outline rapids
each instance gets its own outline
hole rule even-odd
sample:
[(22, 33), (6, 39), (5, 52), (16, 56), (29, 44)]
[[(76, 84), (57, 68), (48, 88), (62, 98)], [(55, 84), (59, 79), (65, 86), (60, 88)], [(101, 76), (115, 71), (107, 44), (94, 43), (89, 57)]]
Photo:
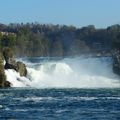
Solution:
[(119, 77), (113, 73), (112, 68), (112, 60), (110, 57), (90, 58), (80, 57), (77, 57), (73, 58), (66, 58), (59, 60), (57, 59), (51, 60), (44, 58), (35, 58), (27, 59), (29, 58), (23, 59), (19, 59), (22, 61), (27, 65), (27, 68), (28, 74), (26, 78), (24, 77), (20, 77), (20, 75), (16, 72), (13, 70), (6, 70), (5, 72), (7, 76), (7, 80), (11, 82), (12, 83), (12, 87), (25, 87), (42, 88), (119, 88), (120, 86), (120, 84)]

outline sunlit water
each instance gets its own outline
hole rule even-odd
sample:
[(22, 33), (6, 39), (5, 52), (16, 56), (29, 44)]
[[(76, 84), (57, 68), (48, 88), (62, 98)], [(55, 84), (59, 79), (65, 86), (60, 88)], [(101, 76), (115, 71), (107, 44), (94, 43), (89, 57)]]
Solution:
[(17, 89), (13, 88), (15, 89), (1, 89), (0, 92), (0, 120), (51, 120), (120, 120), (120, 89), (29, 89), (23, 88)]
[(7, 76), (7, 80), (12, 83), (12, 89), (0, 89), (0, 120), (59, 120), (120, 120), (120, 80), (119, 76), (115, 75), (112, 70), (112, 58), (109, 57), (93, 58), (77, 57), (75, 58), (67, 58), (63, 59), (53, 58), (55, 59), (47, 58), (29, 58), (19, 59), (27, 65), (27, 69), (28, 73), (27, 77), (21, 77), (18, 73), (13, 70), (6, 70), (5, 72)]
[(118, 76), (113, 73), (112, 66), (112, 58), (109, 57), (93, 58), (75, 57), (77, 58), (67, 58), (59, 60), (57, 59), (50, 60), (45, 58), (32, 58), (22, 59), (22, 61), (26, 63), (28, 73), (27, 78), (23, 77), (20, 77), (18, 73), (13, 70), (6, 70), (7, 80), (11, 82), (12, 83), (12, 87), (25, 87), (44, 88), (120, 88), (120, 83), (119, 76)]

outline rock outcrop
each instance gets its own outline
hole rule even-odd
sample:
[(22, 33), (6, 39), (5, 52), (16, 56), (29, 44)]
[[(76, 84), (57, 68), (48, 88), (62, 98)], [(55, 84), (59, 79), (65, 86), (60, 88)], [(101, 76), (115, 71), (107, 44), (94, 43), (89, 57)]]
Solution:
[(4, 69), (3, 61), (1, 55), (0, 56), (0, 88), (10, 87), (10, 85), (11, 85), (9, 81), (6, 80), (6, 77)]
[(27, 71), (26, 67), (24, 63), (18, 61), (17, 63), (14, 57), (13, 52), (10, 48), (5, 48), (3, 52), (3, 56), (4, 56), (6, 62), (5, 65), (5, 69), (13, 69), (18, 72), (19, 72), (20, 76), (26, 76), (27, 75)]
[(26, 67), (24, 63), (18, 61), (17, 64), (17, 66), (16, 71), (20, 73), (20, 76), (26, 76), (27, 75), (27, 71)]
[[(13, 69), (18, 72), (19, 72), (20, 76), (26, 76), (27, 75), (27, 71), (26, 67), (24, 63), (17, 61), (19, 62), (16, 61), (14, 57), (13, 52), (10, 48), (6, 48), (3, 50), (3, 57), (2, 57), (1, 53), (0, 55), (0, 88), (2, 88), (11, 87), (11, 83), (10, 82), (6, 80), (5, 69)], [(3, 63), (3, 58), (4, 57), (6, 64), (5, 62), (5, 67)]]
[(113, 72), (116, 74), (120, 75), (120, 51), (119, 50), (115, 50), (113, 56)]

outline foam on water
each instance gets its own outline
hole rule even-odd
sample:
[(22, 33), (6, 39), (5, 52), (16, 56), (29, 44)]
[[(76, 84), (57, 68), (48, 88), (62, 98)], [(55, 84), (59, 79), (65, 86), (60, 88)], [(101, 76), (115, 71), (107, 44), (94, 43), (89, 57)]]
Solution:
[(120, 86), (120, 84), (119, 77), (113, 73), (112, 68), (112, 63), (111, 58), (82, 58), (78, 57), (80, 58), (68, 58), (58, 61), (49, 61), (38, 63), (31, 63), (30, 65), (30, 61), (27, 65), (28, 65), (27, 70), (28, 70), (28, 74), (27, 78), (23, 77), (19, 77), (21, 76), (16, 72), (13, 70), (6, 70), (7, 79), (11, 82), (13, 87), (25, 87), (29, 86), (39, 88), (119, 88)]
[(7, 69), (9, 70), (5, 70), (6, 76), (7, 76), (7, 80), (11, 83), (12, 83), (12, 87), (24, 87), (29, 86), (30, 82), (30, 80), (29, 79), (25, 77), (21, 77), (19, 74), (19, 72), (18, 74), (15, 70)]

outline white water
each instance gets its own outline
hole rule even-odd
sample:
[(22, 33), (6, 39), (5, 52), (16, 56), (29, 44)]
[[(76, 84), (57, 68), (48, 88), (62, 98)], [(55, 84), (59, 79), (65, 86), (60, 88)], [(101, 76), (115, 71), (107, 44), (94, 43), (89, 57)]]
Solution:
[(80, 58), (69, 58), (58, 61), (54, 61), (42, 62), (42, 64), (38, 63), (31, 63), (26, 62), (27, 66), (28, 64), (27, 71), (28, 69), (28, 74), (27, 78), (23, 77), (20, 77), (18, 73), (13, 70), (6, 70), (7, 80), (11, 82), (13, 87), (26, 87), (28, 86), (38, 88), (119, 88), (120, 86), (119, 77), (112, 72), (112, 63), (110, 59), (111, 58), (82, 58), (78, 57)]

